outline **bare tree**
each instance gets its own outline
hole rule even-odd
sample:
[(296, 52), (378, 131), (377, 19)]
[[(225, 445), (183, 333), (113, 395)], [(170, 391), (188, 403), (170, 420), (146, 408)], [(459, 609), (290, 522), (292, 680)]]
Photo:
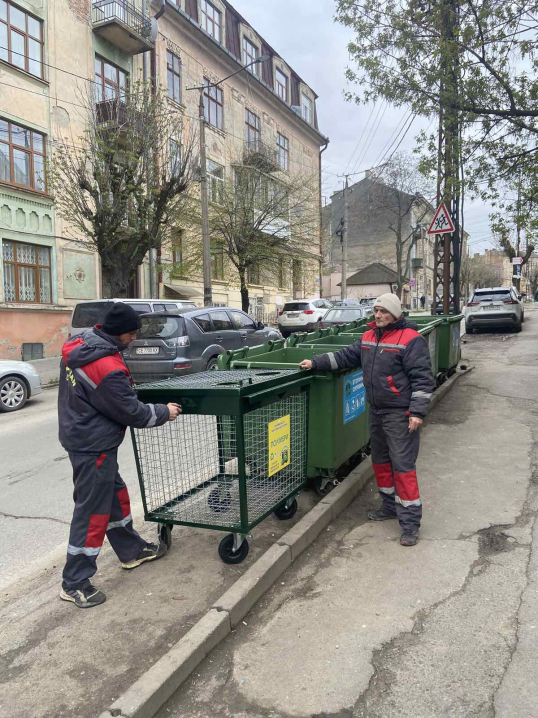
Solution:
[(465, 288), (465, 292), (468, 297), (474, 289), (495, 286), (499, 286), (502, 281), (502, 269), (488, 262), (484, 256), (478, 256), (472, 257), (466, 256), (462, 258), (460, 270), (460, 279), (461, 287)]
[[(224, 255), (223, 265), (228, 264), (228, 278), (239, 280), (243, 311), (249, 310), (249, 283), (259, 283), (264, 278), (281, 286), (285, 282), (278, 276), (284, 274), (289, 277), (293, 260), (319, 264), (319, 207), (316, 200), (319, 191), (317, 175), (282, 173), (268, 150), (258, 142), (254, 152), (248, 149), (239, 160), (232, 162), (233, 174), (225, 180), (210, 175), (210, 207), (209, 216), (210, 232), (214, 256)], [(189, 246), (185, 252), (184, 267), (191, 270), (200, 265), (201, 249), (199, 234), (190, 232)]]
[(379, 229), (387, 228), (394, 234), (396, 257), (396, 268), (398, 289), (397, 293), (400, 298), (405, 278), (409, 276), (412, 250), (416, 240), (416, 226), (411, 226), (411, 218), (412, 214), (417, 225), (424, 221), (432, 208), (423, 195), (431, 194), (430, 182), (419, 172), (417, 164), (406, 153), (396, 153), (387, 164), (375, 172), (370, 190), (371, 198), (371, 212), (378, 217)]
[(184, 124), (181, 114), (171, 110), (162, 92), (153, 89), (149, 83), (137, 83), (128, 93), (111, 100), (99, 101), (92, 90), (81, 97), (87, 120), (87, 128), (82, 138), (61, 137), (51, 160), (50, 172), (57, 208), (61, 217), (66, 221), (73, 238), (92, 247), (100, 256), (105, 296), (128, 297), (130, 283), (149, 250), (160, 247), (188, 205), (197, 162), (194, 151), (194, 136)]

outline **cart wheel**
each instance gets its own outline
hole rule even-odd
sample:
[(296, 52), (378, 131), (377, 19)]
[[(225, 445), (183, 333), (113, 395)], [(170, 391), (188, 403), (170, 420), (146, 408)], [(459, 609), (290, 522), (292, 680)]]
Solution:
[(231, 498), (231, 494), (228, 490), (223, 494), (221, 493), (221, 489), (217, 487), (213, 489), (210, 493), (208, 497), (208, 505), (212, 511), (216, 513), (220, 513), (226, 511), (230, 507), (232, 499)]
[(237, 551), (233, 551), (234, 543), (234, 534), (229, 534), (224, 537), (219, 544), (218, 553), (222, 561), (227, 564), (238, 564), (244, 561), (249, 552), (249, 546), (248, 542), (245, 538)]
[(159, 525), (159, 537), (162, 542), (166, 544), (167, 548), (170, 548), (172, 541), (172, 530), (173, 526), (170, 524), (166, 524), (164, 525)]
[(327, 495), (334, 489), (335, 485), (332, 480), (325, 477), (316, 477), (314, 480), (314, 491), (318, 496), (323, 497)]
[(295, 514), (298, 508), (298, 504), (296, 498), (287, 506), (283, 505), (275, 510), (274, 513), (275, 517), (280, 520), (287, 520), (292, 518)]

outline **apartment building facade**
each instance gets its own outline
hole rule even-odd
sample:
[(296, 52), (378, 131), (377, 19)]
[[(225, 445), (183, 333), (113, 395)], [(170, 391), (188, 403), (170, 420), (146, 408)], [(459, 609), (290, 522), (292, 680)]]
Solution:
[[(402, 266), (405, 277), (401, 299), (404, 306), (413, 309), (420, 308), (420, 298), (424, 295), (426, 307), (430, 307), (433, 300), (434, 272), (434, 238), (427, 235), (427, 229), (432, 220), (435, 209), (427, 200), (400, 193), (399, 202), (387, 196), (385, 185), (370, 171), (364, 179), (352, 185), (348, 194), (348, 278), (375, 263), (380, 263), (393, 270), (397, 270), (396, 236), (393, 228), (401, 216), (401, 236), (404, 243)], [(337, 298), (340, 294), (342, 258), (342, 243), (337, 233), (341, 225), (344, 211), (342, 191), (332, 194), (330, 202), (322, 209), (324, 249), (324, 285), (323, 294), (328, 298)]]
[[(317, 127), (316, 94), (229, 3), (222, 0), (167, 0), (163, 2), (110, 0), (0, 0), (0, 358), (21, 358), (22, 344), (34, 344), (47, 356), (56, 355), (65, 339), (72, 306), (78, 301), (103, 296), (99, 256), (57, 216), (45, 169), (58, 138), (78, 146), (87, 122), (82, 98), (90, 84), (105, 115), (107, 102), (120, 98), (130, 83), (142, 79), (144, 72), (167, 92), (170, 113), (182, 113), (187, 123), (197, 123), (199, 93), (188, 88), (218, 82), (263, 55), (268, 58), (217, 87), (204, 92), (207, 160), (210, 188), (228, 177), (235, 160), (253, 140), (271, 149), (281, 171), (320, 174), (320, 148), (328, 143)], [(294, 262), (278, 277), (260, 272), (248, 277), (253, 306), (270, 313), (290, 297), (319, 294), (320, 233), (313, 237), (310, 255)], [(182, 276), (169, 268), (156, 276), (157, 295), (190, 298), (202, 303), (202, 276)], [(226, 270), (227, 257), (216, 255), (213, 260), (213, 302), (240, 307), (239, 283), (233, 273)], [(149, 296), (149, 263), (145, 261), (132, 284), (132, 296)], [(180, 246), (161, 258), (164, 267), (180, 263)]]

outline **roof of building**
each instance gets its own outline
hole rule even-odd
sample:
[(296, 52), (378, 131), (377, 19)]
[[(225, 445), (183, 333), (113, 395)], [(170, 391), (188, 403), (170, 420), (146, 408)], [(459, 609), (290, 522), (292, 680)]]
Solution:
[(383, 264), (378, 262), (375, 262), (360, 270), (347, 279), (347, 285), (383, 284), (392, 284), (397, 282), (397, 275), (395, 271)]
[[(223, 43), (202, 29), (199, 17), (199, 9), (197, 0), (185, 0), (185, 11), (175, 5), (171, 6), (180, 14), (187, 17), (200, 28), (208, 38), (243, 65), (240, 37), (239, 24), (242, 23), (253, 30), (261, 41), (260, 55), (269, 55), (270, 59), (261, 63), (261, 73), (252, 75), (264, 85), (290, 109), (294, 106), (299, 108), (301, 104), (300, 89), (300, 83), (306, 84), (317, 100), (318, 96), (311, 86), (300, 77), (279, 53), (275, 51), (248, 21), (226, 0), (222, 0), (225, 10), (225, 21), (226, 29)], [(290, 72), (289, 102), (283, 101), (275, 91), (274, 85), (272, 60), (273, 56), (285, 62)], [(296, 112), (297, 116), (314, 129), (318, 134), (326, 139), (319, 130), (316, 103), (314, 102), (314, 116), (312, 125), (303, 119), (300, 113)]]

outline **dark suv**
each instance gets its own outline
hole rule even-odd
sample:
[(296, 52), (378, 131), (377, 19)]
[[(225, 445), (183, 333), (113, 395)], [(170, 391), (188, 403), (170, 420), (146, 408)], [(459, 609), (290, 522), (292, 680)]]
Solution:
[(181, 310), (165, 312), (157, 312), (141, 315), (142, 326), (137, 338), (123, 354), (135, 382), (139, 383), (158, 380), (217, 368), (217, 357), (224, 351), (263, 344), (272, 339), (282, 338), (277, 330), (265, 326), (240, 310), (220, 307), (205, 307), (192, 310)]

